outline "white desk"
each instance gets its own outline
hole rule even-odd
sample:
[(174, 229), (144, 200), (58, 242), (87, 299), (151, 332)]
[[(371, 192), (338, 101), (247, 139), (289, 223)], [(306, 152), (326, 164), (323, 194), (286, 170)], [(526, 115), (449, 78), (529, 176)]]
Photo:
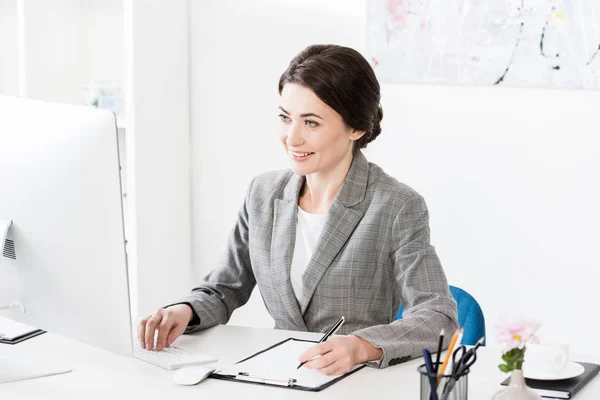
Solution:
[[(33, 352), (64, 360), (74, 366), (71, 373), (5, 384), (0, 384), (0, 399), (40, 398), (49, 399), (157, 399), (173, 400), (190, 399), (241, 399), (245, 400), (290, 398), (294, 399), (325, 398), (329, 399), (360, 400), (391, 397), (394, 392), (397, 398), (418, 400), (420, 379), (416, 369), (423, 359), (417, 359), (382, 370), (364, 368), (321, 392), (306, 392), (281, 388), (208, 379), (196, 386), (178, 386), (172, 382), (172, 371), (167, 371), (133, 358), (124, 357), (48, 333), (14, 346), (2, 345), (0, 351)], [(281, 331), (221, 325), (200, 333), (182, 336), (176, 343), (180, 347), (193, 349), (214, 355), (223, 363), (232, 363), (288, 337), (318, 340), (322, 334)], [(495, 392), (501, 388), (499, 384), (505, 377), (497, 368), (500, 358), (496, 352), (485, 348), (479, 348), (477, 362), (473, 367), (469, 377), (469, 399), (490, 399)], [(578, 400), (597, 400), (600, 396), (600, 378), (596, 377), (574, 398)], [(600, 356), (572, 357), (581, 361), (600, 362)]]

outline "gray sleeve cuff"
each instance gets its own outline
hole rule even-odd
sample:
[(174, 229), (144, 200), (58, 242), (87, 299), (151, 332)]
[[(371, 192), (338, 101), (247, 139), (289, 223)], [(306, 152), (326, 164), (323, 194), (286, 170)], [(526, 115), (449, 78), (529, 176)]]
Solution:
[(381, 368), (381, 364), (384, 356), (382, 354), (382, 356), (379, 360), (369, 361), (364, 364), (368, 366), (369, 367), (378, 369)]
[(382, 363), (383, 361), (386, 357), (386, 352), (385, 347), (378, 345), (374, 343), (369, 339), (365, 336), (358, 332), (355, 332), (350, 334), (367, 341), (373, 346), (377, 348), (382, 350), (382, 355), (380, 359), (365, 362), (364, 364), (369, 367), (378, 369), (382, 368)]

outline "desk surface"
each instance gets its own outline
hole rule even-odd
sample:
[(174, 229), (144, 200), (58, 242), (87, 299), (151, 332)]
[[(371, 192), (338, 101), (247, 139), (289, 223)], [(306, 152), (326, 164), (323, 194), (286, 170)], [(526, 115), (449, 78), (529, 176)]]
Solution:
[[(395, 392), (407, 399), (419, 399), (419, 382), (417, 368), (423, 360), (417, 359), (382, 370), (364, 368), (321, 392), (305, 392), (280, 388), (208, 379), (195, 386), (179, 386), (172, 382), (173, 371), (168, 371), (136, 359), (121, 356), (51, 334), (45, 334), (17, 345), (0, 347), (0, 351), (41, 355), (45, 355), (70, 363), (74, 369), (71, 373), (4, 384), (0, 384), (0, 397), (10, 399), (31, 398), (64, 399), (125, 398), (129, 396), (136, 399), (206, 399), (208, 395), (219, 399), (241, 398), (245, 400), (277, 398), (305, 399), (315, 397), (351, 400), (362, 400), (380, 394), (384, 397)], [(182, 348), (192, 349), (216, 356), (220, 363), (232, 363), (288, 337), (319, 340), (320, 334), (219, 325), (206, 331), (180, 337), (175, 344)], [(469, 378), (469, 397), (475, 399), (489, 399), (502, 387), (498, 384), (506, 377), (497, 368), (500, 358), (496, 351), (481, 347), (478, 353), (478, 361), (474, 366)], [(579, 400), (600, 399), (600, 378), (595, 378), (575, 398)], [(574, 360), (600, 362), (600, 356), (574, 357)]]

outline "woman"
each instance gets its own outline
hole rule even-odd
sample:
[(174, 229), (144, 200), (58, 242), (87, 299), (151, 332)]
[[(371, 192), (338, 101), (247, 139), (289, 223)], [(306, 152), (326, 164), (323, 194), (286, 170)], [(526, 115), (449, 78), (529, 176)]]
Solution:
[[(328, 375), (343, 374), (359, 363), (384, 368), (420, 355), (423, 347), (436, 350), (440, 329), (452, 332), (457, 328), (456, 304), (449, 292), (447, 281), (435, 251), (429, 242), (428, 211), (423, 198), (412, 189), (384, 173), (381, 168), (367, 161), (361, 151), (381, 133), (380, 87), (369, 63), (355, 50), (333, 45), (313, 45), (305, 49), (293, 59), (279, 81), (280, 104), (279, 109), (280, 126), (279, 137), (290, 160), (290, 170), (271, 172), (256, 177), (250, 185), (236, 225), (230, 236), (226, 253), (218, 267), (180, 303), (162, 309), (140, 322), (138, 335), (143, 348), (154, 349), (154, 334), (158, 331), (156, 346), (158, 350), (170, 345), (179, 335), (226, 323), (235, 309), (245, 304), (256, 283), (277, 329), (325, 332), (343, 315), (346, 321), (336, 336), (307, 350), (300, 358), (306, 368), (315, 368)], [(393, 321), (400, 304), (405, 304), (403, 320)]]

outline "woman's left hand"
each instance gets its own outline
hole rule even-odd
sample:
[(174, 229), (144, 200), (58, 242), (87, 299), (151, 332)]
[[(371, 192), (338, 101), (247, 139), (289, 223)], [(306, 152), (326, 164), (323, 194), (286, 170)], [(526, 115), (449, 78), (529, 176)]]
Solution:
[(311, 347), (299, 356), (299, 362), (306, 362), (302, 367), (318, 370), (326, 375), (342, 375), (350, 371), (354, 365), (381, 358), (382, 350), (371, 345), (367, 340), (352, 335), (346, 336), (337, 336)]

